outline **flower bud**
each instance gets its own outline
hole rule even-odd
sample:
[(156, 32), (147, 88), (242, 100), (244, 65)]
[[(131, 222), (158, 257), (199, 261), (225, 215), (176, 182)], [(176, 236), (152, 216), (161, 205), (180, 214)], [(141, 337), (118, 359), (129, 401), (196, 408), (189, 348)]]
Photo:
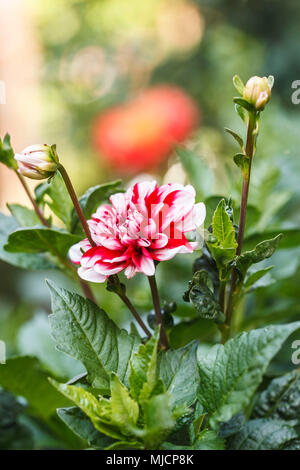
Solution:
[(34, 179), (39, 180), (43, 179), (48, 178), (54, 175), (57, 170), (59, 161), (58, 156), (56, 152), (55, 146), (50, 146), (46, 144), (41, 145), (37, 144), (26, 147), (20, 154), (15, 154), (14, 158), (18, 163), (18, 172), (24, 176)]
[(254, 106), (257, 111), (262, 111), (268, 102), (271, 96), (271, 87), (269, 81), (267, 77), (262, 77), (254, 76), (249, 79), (245, 86), (243, 93), (243, 98)]

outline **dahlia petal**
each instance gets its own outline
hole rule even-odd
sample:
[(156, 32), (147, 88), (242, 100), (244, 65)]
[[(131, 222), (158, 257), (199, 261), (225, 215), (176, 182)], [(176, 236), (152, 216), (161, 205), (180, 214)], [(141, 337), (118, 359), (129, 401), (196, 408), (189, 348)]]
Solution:
[(83, 255), (83, 252), (85, 252), (91, 248), (91, 246), (87, 239), (85, 239), (74, 245), (69, 249), (68, 255), (71, 261), (75, 264), (80, 264), (81, 259)]
[(135, 266), (131, 263), (132, 264), (129, 264), (127, 268), (126, 268), (124, 272), (128, 280), (129, 279), (130, 279), (135, 276), (135, 275), (137, 271)]
[(78, 275), (83, 279), (92, 282), (101, 283), (105, 282), (108, 276), (98, 273), (92, 268), (88, 268), (80, 267), (78, 270)]

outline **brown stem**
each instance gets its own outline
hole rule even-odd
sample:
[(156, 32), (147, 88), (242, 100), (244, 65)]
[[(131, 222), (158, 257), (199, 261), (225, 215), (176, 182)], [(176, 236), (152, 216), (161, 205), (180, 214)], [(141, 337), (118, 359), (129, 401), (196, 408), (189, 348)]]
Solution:
[(118, 294), (121, 299), (126, 305), (138, 323), (144, 331), (149, 338), (151, 338), (151, 333), (136, 310), (130, 301), (128, 297), (124, 294)]
[(82, 210), (75, 192), (74, 188), (66, 170), (63, 166), (60, 163), (58, 168), (62, 176), (76, 211), (84, 231), (92, 247), (96, 246), (96, 245), (92, 238), (89, 227)]
[[(249, 112), (249, 118), (245, 151), (245, 158), (249, 158), (249, 165), (247, 173), (243, 175), (243, 180), (241, 202), (240, 215), (238, 236), (237, 245), (236, 255), (238, 256), (241, 254), (245, 228), (247, 207), (249, 188), (251, 172), (252, 159), (254, 154), (255, 148), (254, 126), (256, 121), (255, 114)], [(226, 319), (225, 324), (230, 328), (233, 306), (233, 294), (234, 294), (237, 277), (237, 272), (236, 268), (233, 268), (231, 278), (231, 282), (226, 313)]]
[(15, 172), (21, 183), (33, 207), (35, 212), (43, 225), (46, 227), (50, 228), (50, 226), (46, 219), (45, 219), (38, 206), (30, 191), (30, 190), (23, 176), (16, 170), (15, 171)]
[(169, 348), (169, 344), (165, 329), (161, 312), (161, 309), (159, 297), (155, 275), (151, 276), (148, 276), (153, 302), (156, 318), (156, 323), (161, 326), (160, 327), (160, 343), (163, 349), (167, 349)]

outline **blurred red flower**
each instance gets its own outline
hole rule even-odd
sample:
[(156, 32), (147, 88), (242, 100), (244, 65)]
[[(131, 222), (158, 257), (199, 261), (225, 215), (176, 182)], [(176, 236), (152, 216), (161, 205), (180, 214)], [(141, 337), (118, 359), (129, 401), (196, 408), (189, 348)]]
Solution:
[(199, 114), (195, 102), (184, 91), (177, 87), (166, 85), (146, 89), (141, 95), (125, 105), (112, 108), (97, 117), (93, 126), (93, 144), (101, 156), (106, 159), (111, 166), (120, 172), (129, 174), (154, 168), (167, 158), (175, 145), (187, 138), (196, 125)]

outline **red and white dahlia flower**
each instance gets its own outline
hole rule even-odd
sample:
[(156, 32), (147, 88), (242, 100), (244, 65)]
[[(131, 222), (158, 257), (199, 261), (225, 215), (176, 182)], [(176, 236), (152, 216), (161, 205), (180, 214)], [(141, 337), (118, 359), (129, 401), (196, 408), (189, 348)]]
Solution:
[(149, 182), (136, 183), (124, 193), (118, 193), (111, 196), (109, 204), (101, 205), (88, 223), (95, 246), (93, 248), (87, 239), (83, 240), (72, 247), (69, 252), (72, 262), (80, 266), (78, 272), (81, 278), (94, 282), (103, 282), (111, 275), (116, 274), (124, 270), (127, 278), (132, 278), (138, 271), (150, 277), (155, 271), (155, 261), (162, 261), (171, 259), (178, 253), (192, 253), (199, 242), (189, 242), (184, 233), (193, 231), (203, 224), (206, 212), (204, 203), (195, 204), (195, 190), (191, 185), (183, 186), (179, 184), (167, 184), (159, 187), (155, 181)]

